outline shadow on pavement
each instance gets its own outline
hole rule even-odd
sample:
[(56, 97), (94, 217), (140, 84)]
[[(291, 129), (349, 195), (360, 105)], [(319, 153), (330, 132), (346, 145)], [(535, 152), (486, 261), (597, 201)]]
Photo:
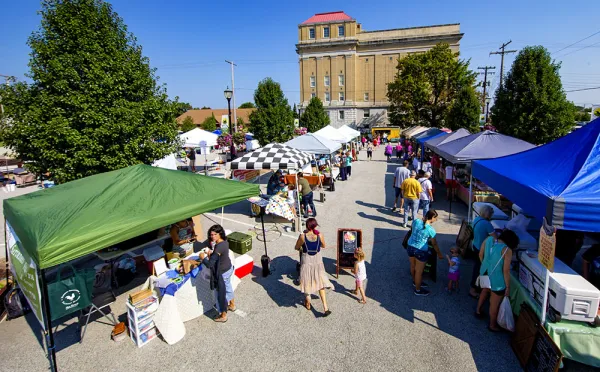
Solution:
[(280, 256), (274, 258), (271, 262), (272, 274), (266, 277), (262, 277), (262, 269), (255, 265), (252, 275), (252, 280), (263, 287), (271, 299), (280, 307), (297, 307), (302, 306), (303, 295), (300, 291), (300, 287), (283, 283), (284, 277), (296, 275), (296, 267), (297, 261), (288, 256)]

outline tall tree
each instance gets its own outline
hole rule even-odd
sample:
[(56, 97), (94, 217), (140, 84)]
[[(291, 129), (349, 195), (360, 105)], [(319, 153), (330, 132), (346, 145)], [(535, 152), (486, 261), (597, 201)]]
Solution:
[[(448, 44), (440, 43), (425, 53), (421, 54), (413, 54), (399, 60), (395, 80), (388, 84), (388, 91), (387, 96), (390, 102), (390, 117), (392, 124), (403, 126), (418, 124), (434, 127), (443, 127), (453, 106), (455, 111), (452, 115), (456, 117), (460, 108), (465, 108), (458, 116), (470, 116), (470, 107), (460, 106), (455, 106), (454, 101), (462, 94), (469, 94), (474, 91), (466, 87), (474, 87), (476, 76), (469, 68), (469, 62), (458, 59), (459, 54), (452, 52)], [(467, 101), (471, 101), (472, 97), (468, 97)], [(471, 125), (466, 121), (465, 126)]]
[(250, 102), (244, 102), (246, 103), (242, 103), (239, 107), (241, 109), (255, 108), (256, 106), (255, 107), (254, 103)]
[(190, 116), (186, 116), (182, 122), (181, 125), (181, 131), (186, 132), (187, 132), (197, 127), (194, 123), (194, 121), (192, 117)]
[(274, 81), (270, 78), (266, 78), (259, 83), (254, 95), (254, 101), (258, 109), (250, 114), (250, 126), (249, 130), (254, 134), (254, 138), (258, 140), (262, 146), (274, 142), (285, 142), (292, 138), (294, 129), (293, 114), (290, 106), (281, 89), (280, 84)]
[(100, 0), (44, 0), (42, 4), (40, 28), (29, 37), (28, 44), (32, 50), (29, 64), (31, 84), (19, 83), (9, 87), (3, 87), (0, 92), (7, 115), (12, 119), (11, 124), (1, 127), (1, 134), (4, 144), (16, 151), (34, 172), (50, 172), (56, 181), (63, 182), (140, 163), (150, 163), (174, 151), (177, 135), (176, 104), (168, 99), (165, 88), (158, 85), (155, 70), (150, 67), (148, 58), (142, 55), (142, 49), (119, 16), (112, 9), (111, 5)]
[(295, 103), (294, 103), (293, 107), (292, 111), (293, 109), (293, 115), (294, 119), (299, 119), (299, 116), (297, 108)]
[(210, 111), (211, 108), (207, 106), (203, 106), (199, 109), (205, 110), (203, 109), (209, 109)]
[(217, 129), (217, 121), (213, 113), (211, 116), (206, 118), (200, 125), (202, 129), (211, 132)]
[(567, 134), (574, 125), (575, 106), (572, 102), (567, 101), (559, 74), (560, 64), (553, 61), (548, 51), (542, 46), (527, 47), (520, 51), (505, 79), (503, 86), (496, 91), (495, 103), (492, 109), (492, 122), (499, 132), (536, 144), (543, 144)]
[(192, 105), (188, 103), (184, 102), (177, 102), (179, 101), (179, 97), (175, 97), (175, 101), (177, 101), (176, 108), (176, 115), (179, 116), (183, 114), (189, 110), (193, 109)]
[(310, 101), (300, 118), (300, 122), (302, 126), (307, 128), (308, 132), (313, 133), (326, 126), (330, 123), (330, 119), (323, 107), (321, 100), (317, 97), (313, 97)]
[(475, 90), (472, 86), (464, 86), (458, 93), (451, 105), (446, 118), (446, 126), (453, 130), (464, 128), (469, 130), (474, 133), (479, 131), (479, 117), (481, 110), (481, 102)]

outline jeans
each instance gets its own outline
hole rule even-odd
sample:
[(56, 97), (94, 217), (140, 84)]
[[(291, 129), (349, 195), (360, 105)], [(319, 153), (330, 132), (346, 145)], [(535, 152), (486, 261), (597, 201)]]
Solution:
[(348, 166), (346, 167), (347, 171), (347, 175), (350, 176), (351, 176), (352, 166)]
[(304, 215), (306, 219), (308, 215), (308, 207), (309, 205), (314, 215), (316, 218), (317, 212), (316, 214), (316, 209), (313, 200), (313, 193), (311, 190), (311, 192), (307, 194), (302, 196), (302, 202), (304, 209)]
[(419, 206), (419, 199), (414, 199), (404, 198), (404, 217), (403, 224), (405, 224), (406, 226), (408, 215), (408, 210), (411, 209), (412, 211), (412, 220), (414, 224)]
[(347, 179), (347, 167), (343, 166), (341, 166), (340, 169), (340, 177), (341, 181), (346, 181)]
[(426, 215), (430, 208), (430, 203), (432, 203), (428, 200), (420, 200), (419, 204), (419, 208), (422, 208), (423, 211), (422, 212), (424, 217)]
[[(225, 284), (225, 296), (228, 304), (232, 299), (234, 299), (234, 293), (233, 288), (231, 282), (231, 278), (234, 272), (234, 269), (233, 264), (230, 269), (222, 274), (223, 279)], [(216, 302), (216, 308), (219, 313), (225, 312), (228, 309), (221, 309), (220, 306), (218, 299)]]

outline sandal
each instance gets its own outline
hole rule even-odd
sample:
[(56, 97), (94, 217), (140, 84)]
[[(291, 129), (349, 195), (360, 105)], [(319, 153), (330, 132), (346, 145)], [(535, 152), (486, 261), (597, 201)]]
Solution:
[(216, 322), (223, 323), (227, 322), (228, 318), (226, 317), (217, 317), (213, 320)]
[(358, 300), (358, 302), (362, 304), (366, 304), (366, 301), (361, 299), (362, 300)]
[(304, 303), (305, 308), (308, 310), (312, 309), (311, 308), (311, 304), (310, 301), (305, 300)]
[(234, 312), (238, 309), (237, 308), (236, 306), (230, 306), (229, 304), (228, 309), (228, 311)]

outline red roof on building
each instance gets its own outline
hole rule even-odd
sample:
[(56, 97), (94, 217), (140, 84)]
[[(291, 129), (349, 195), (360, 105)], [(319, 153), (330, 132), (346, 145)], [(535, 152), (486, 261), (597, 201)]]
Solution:
[(342, 11), (335, 11), (337, 12), (318, 13), (301, 23), (303, 24), (320, 23), (324, 22), (345, 21), (349, 21), (354, 19), (349, 16)]

